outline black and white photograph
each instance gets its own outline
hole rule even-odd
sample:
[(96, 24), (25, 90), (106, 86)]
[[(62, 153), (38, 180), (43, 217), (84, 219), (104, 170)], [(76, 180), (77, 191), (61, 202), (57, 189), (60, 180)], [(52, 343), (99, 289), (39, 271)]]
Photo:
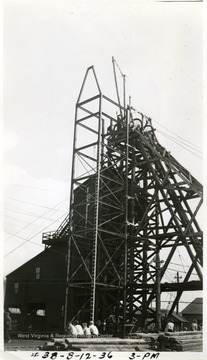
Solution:
[(204, 359), (207, 352), (205, 345), (205, 297), (203, 283), (203, 241), (204, 219), (203, 193), (204, 181), (204, 33), (203, 29), (204, 5), (201, 1), (63, 0), (4, 0), (3, 5), (3, 110), (2, 219), (2, 321), (0, 359), (9, 360), (50, 359), (54, 360), (119, 359), (175, 359), (179, 355), (188, 360)]

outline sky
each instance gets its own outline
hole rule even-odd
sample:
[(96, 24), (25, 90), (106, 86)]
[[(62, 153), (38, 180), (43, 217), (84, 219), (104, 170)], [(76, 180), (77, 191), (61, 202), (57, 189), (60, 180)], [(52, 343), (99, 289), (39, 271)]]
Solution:
[[(69, 206), (70, 173), (72, 154), (74, 115), (76, 102), (86, 70), (89, 66), (94, 65), (100, 86), (104, 94), (116, 100), (115, 86), (113, 77), (112, 56), (115, 58), (121, 70), (126, 76), (126, 87), (127, 97), (131, 96), (132, 106), (151, 117), (159, 141), (198, 181), (203, 182), (203, 130), (202, 13), (202, 2), (169, 2), (117, 0), (76, 1), (68, 0), (6, 0), (4, 4), (4, 49), (4, 84), (3, 91), (4, 119), (3, 126), (4, 148), (4, 191), (4, 274), (6, 275), (44, 249), (41, 233), (56, 230), (67, 214)], [(119, 87), (121, 93), (122, 77), (117, 72)]]

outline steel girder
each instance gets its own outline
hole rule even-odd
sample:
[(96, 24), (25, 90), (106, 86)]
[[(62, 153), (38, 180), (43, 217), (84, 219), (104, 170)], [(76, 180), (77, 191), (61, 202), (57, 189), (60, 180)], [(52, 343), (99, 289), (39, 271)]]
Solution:
[[(93, 67), (87, 70), (76, 106), (70, 206), (69, 218), (56, 232), (55, 239), (69, 235), (68, 248), (66, 299), (65, 306), (65, 321), (76, 317), (82, 320), (92, 320), (104, 322), (112, 313), (117, 330), (121, 326), (124, 335), (126, 323), (135, 323), (134, 328), (146, 328), (147, 324), (158, 319), (157, 331), (160, 327), (160, 306), (152, 309), (152, 302), (160, 302), (164, 292), (177, 293), (168, 313), (173, 313), (184, 291), (202, 289), (202, 268), (203, 256), (202, 233), (197, 220), (197, 214), (202, 203), (202, 185), (160, 145), (157, 138), (150, 119), (130, 107), (124, 108), (102, 94)], [(178, 262), (181, 253), (189, 267), (180, 284), (168, 279), (168, 272), (173, 263)], [(90, 76), (95, 86), (92, 96), (85, 89)]]

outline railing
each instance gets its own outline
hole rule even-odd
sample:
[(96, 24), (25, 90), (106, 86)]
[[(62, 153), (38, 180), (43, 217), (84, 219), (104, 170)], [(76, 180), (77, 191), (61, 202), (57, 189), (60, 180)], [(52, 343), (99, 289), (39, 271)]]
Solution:
[(60, 239), (67, 236), (69, 233), (69, 213), (60, 225), (56, 231), (47, 232), (42, 234), (42, 243), (44, 243)]

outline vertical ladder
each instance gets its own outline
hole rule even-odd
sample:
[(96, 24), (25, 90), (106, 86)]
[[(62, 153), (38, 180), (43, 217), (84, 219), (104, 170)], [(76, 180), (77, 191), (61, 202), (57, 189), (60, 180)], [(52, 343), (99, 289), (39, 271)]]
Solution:
[(101, 144), (101, 130), (100, 126), (101, 122), (101, 117), (100, 115), (99, 124), (99, 135), (97, 143), (97, 167), (95, 183), (95, 190), (94, 211), (94, 220), (93, 239), (92, 260), (91, 284), (90, 306), (90, 320), (94, 322), (95, 313), (96, 293), (96, 287), (97, 265), (97, 257), (98, 237), (99, 215), (99, 203), (100, 181), (101, 159), (101, 150), (100, 152)]
[(97, 175), (95, 183), (95, 194), (94, 215), (94, 224), (93, 239), (92, 260), (92, 268), (91, 277), (92, 275), (91, 283), (91, 287), (90, 306), (90, 320), (94, 322), (95, 308), (96, 288), (96, 280), (97, 260), (97, 252), (98, 232), (98, 222), (99, 192), (99, 178)]

